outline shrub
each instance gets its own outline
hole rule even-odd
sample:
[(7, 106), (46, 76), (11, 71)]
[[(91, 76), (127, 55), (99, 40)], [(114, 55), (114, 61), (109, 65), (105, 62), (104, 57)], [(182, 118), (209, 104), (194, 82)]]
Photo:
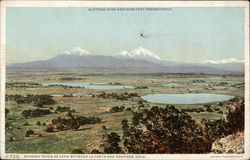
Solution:
[(39, 107), (43, 107), (43, 105), (51, 105), (55, 104), (55, 102), (52, 98), (52, 96), (48, 95), (37, 95), (33, 97), (33, 101), (35, 105), (35, 106)]
[[(244, 102), (236, 99), (230, 101), (229, 105), (229, 112), (226, 120), (223, 119), (214, 121), (204, 120), (204, 119), (199, 122), (194, 121), (189, 115), (183, 112), (179, 112), (174, 106), (168, 105), (164, 108), (161, 108), (157, 106), (152, 107), (150, 110), (145, 109), (138, 112), (134, 112), (132, 120), (133, 126), (129, 126), (127, 120), (122, 120), (121, 124), (123, 132), (123, 143), (124, 149), (120, 148), (120, 140), (113, 140), (113, 145), (110, 138), (111, 134), (107, 135), (103, 144), (106, 153), (116, 153), (112, 148), (118, 148), (119, 152), (124, 151), (128, 153), (140, 154), (141, 153), (210, 153), (213, 142), (217, 139), (229, 134), (244, 130)], [(210, 110), (210, 104), (205, 107)], [(115, 138), (118, 134), (112, 133)], [(202, 110), (199, 107), (197, 111)]]
[[(197, 144), (193, 145), (193, 141), (194, 133), (197, 127), (195, 121), (191, 119), (191, 117), (185, 113), (180, 112), (173, 106), (167, 106), (165, 109), (154, 106), (149, 111), (145, 111), (144, 114), (140, 112), (138, 113), (134, 113), (133, 119), (133, 126), (138, 126), (137, 128), (132, 126), (129, 129), (129, 136), (125, 137), (124, 145), (128, 151), (128, 152), (133, 153), (192, 153), (197, 146)], [(146, 130), (142, 130), (140, 126), (145, 126)], [(197, 140), (198, 142), (201, 140)]]
[(71, 112), (70, 107), (65, 107), (57, 106), (56, 110), (54, 111), (59, 112)]
[(34, 134), (34, 131), (30, 129), (31, 130), (26, 131), (26, 133), (31, 134), (29, 135)]
[(12, 138), (11, 136), (9, 139), (9, 142), (13, 142), (14, 140), (13, 136)]
[(113, 132), (109, 133), (111, 134), (107, 134), (103, 136), (104, 140), (103, 144), (101, 144), (101, 148), (102, 146), (105, 153), (117, 153), (115, 154), (121, 153), (122, 150), (119, 143), (120, 143), (121, 139), (120, 141), (120, 137), (117, 133)]
[(221, 102), (218, 103), (219, 106), (223, 106), (223, 103)]
[(59, 79), (65, 81), (78, 80), (82, 80), (82, 78), (78, 78), (68, 77), (63, 77)]
[(128, 120), (124, 119), (124, 121), (123, 119), (121, 123), (123, 132), (123, 137), (128, 137), (130, 135), (129, 130)]
[(91, 152), (91, 154), (101, 154), (101, 152), (99, 150), (95, 149), (94, 148)]
[(83, 151), (80, 149), (75, 149), (70, 153), (73, 154), (83, 154)]
[[(199, 122), (194, 121), (188, 114), (181, 112), (172, 105), (167, 105), (164, 109), (157, 106), (152, 107), (150, 110), (145, 109), (138, 112), (134, 112), (132, 119), (132, 126), (129, 126), (127, 120), (122, 120), (121, 124), (123, 132), (123, 145), (120, 145), (121, 142), (120, 137), (117, 133), (113, 132), (104, 136), (104, 141), (102, 145), (105, 153), (120, 153), (124, 152), (136, 154), (147, 153), (187, 153), (210, 153), (212, 145), (215, 140), (233, 132), (242, 131), (244, 126), (244, 103), (241, 101), (233, 102), (229, 104), (230, 108), (231, 108), (226, 121), (224, 120), (209, 121), (204, 119)], [(121, 146), (125, 146), (122, 150)], [(239, 122), (238, 126), (235, 124)], [(206, 107), (210, 109), (210, 106)]]
[(29, 137), (30, 135), (34, 134), (34, 131), (32, 130), (28, 130), (27, 132), (26, 130), (25, 137)]
[(102, 127), (103, 130), (107, 130), (107, 128), (105, 125), (103, 126)]
[(45, 130), (45, 132), (54, 132), (54, 128), (52, 126), (48, 126)]
[(38, 136), (39, 137), (43, 137), (43, 136), (40, 132)]
[(132, 109), (133, 108), (130, 107), (126, 108), (126, 111), (132, 111)]
[(18, 98), (20, 99), (16, 99), (17, 104), (21, 104), (25, 103), (25, 99), (23, 98)]
[(101, 121), (102, 120), (98, 117), (87, 117), (81, 116), (77, 117), (69, 116), (71, 117), (63, 118), (59, 117), (55, 119), (54, 119), (51, 121), (54, 126), (59, 130), (76, 129), (78, 129), (81, 125), (90, 124), (100, 123)]
[(143, 103), (142, 99), (141, 101), (140, 99), (138, 102), (139, 105), (142, 105)]
[(6, 101), (11, 100), (13, 100), (17, 102), (18, 104), (29, 103), (33, 102), (35, 106), (42, 107), (44, 106), (42, 105), (51, 105), (55, 104), (55, 102), (52, 98), (51, 96), (47, 95), (32, 95), (28, 94), (27, 96), (17, 95), (6, 95)]
[(28, 126), (29, 125), (27, 121), (25, 121), (23, 125), (24, 126)]
[(40, 116), (49, 114), (52, 112), (49, 110), (45, 110), (37, 108), (38, 109), (30, 110), (23, 110), (21, 114), (23, 116), (26, 118), (31, 117), (40, 117)]
[(229, 111), (226, 118), (227, 122), (227, 127), (230, 129), (228, 134), (233, 133), (239, 131), (243, 131), (244, 129), (244, 114), (245, 116), (244, 108), (245, 106), (244, 101), (240, 100), (236, 98), (232, 100), (231, 100), (229, 104), (228, 103)]
[(219, 114), (223, 114), (223, 111), (218, 111)]
[(108, 111), (112, 113), (118, 112), (122, 112), (125, 108), (124, 106), (114, 106), (116, 107), (113, 107)]
[(28, 118), (29, 115), (30, 117), (31, 111), (32, 110), (23, 110), (21, 114), (23, 117)]
[(38, 122), (37, 120), (36, 125), (41, 126), (41, 122), (39, 120)]
[(136, 93), (129, 93), (125, 92), (124, 94), (120, 94), (120, 95), (116, 93), (106, 93), (104, 92), (98, 95), (97, 96), (101, 98), (112, 98), (118, 100), (128, 100), (129, 98), (138, 97), (140, 96)]
[(133, 114), (132, 123), (135, 127), (136, 126), (139, 125), (140, 121), (142, 118), (143, 117), (143, 113), (134, 112)]

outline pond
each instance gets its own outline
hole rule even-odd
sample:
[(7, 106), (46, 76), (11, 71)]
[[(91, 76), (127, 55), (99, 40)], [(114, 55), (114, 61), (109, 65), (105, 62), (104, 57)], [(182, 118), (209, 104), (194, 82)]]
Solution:
[(140, 97), (143, 99), (147, 101), (148, 102), (154, 103), (169, 104), (202, 104), (206, 103), (217, 102), (226, 101), (231, 99), (235, 97), (234, 96), (218, 94), (197, 93), (193, 93), (192, 94), (186, 93), (188, 94), (151, 94), (144, 96)]
[(124, 85), (109, 85), (105, 83), (86, 82), (74, 83), (64, 82), (60, 82), (62, 83), (42, 83), (43, 86), (59, 86), (76, 87), (83, 87), (87, 89), (103, 90), (107, 90), (122, 89), (133, 89), (136, 87)]

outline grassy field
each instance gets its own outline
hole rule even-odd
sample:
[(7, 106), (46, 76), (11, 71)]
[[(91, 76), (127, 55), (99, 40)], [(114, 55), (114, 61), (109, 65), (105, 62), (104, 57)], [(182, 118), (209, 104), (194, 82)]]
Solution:
[[(230, 95), (242, 98), (244, 97), (244, 75), (217, 75), (195, 74), (143, 74), (113, 73), (102, 73), (87, 71), (57, 71), (53, 72), (47, 71), (24, 71), (8, 70), (6, 79), (8, 84), (20, 83), (14, 86), (6, 86), (6, 95), (10, 95), (14, 94), (25, 95), (29, 94), (36, 95), (49, 94), (47, 95), (60, 94), (66, 95), (73, 94), (100, 95), (102, 92), (109, 93), (125, 94), (125, 92), (132, 93), (136, 93), (140, 96), (157, 93), (210, 93)], [(39, 117), (33, 117), (25, 118), (20, 115), (23, 110), (38, 108), (31, 103), (23, 104), (18, 104), (14, 101), (6, 101), (6, 108), (10, 110), (9, 116), (15, 117), (11, 125), (15, 126), (11, 131), (15, 134), (12, 134), (6, 131), (6, 153), (55, 153), (70, 154), (72, 150), (80, 148), (85, 153), (90, 153), (92, 149), (98, 149), (102, 139), (102, 135), (114, 131), (121, 134), (121, 120), (128, 119), (131, 123), (132, 112), (124, 110), (123, 112), (111, 113), (108, 111), (115, 106), (123, 106), (126, 108), (138, 109), (138, 102), (142, 99), (139, 97), (134, 97), (127, 100), (117, 100), (113, 98), (101, 98), (97, 96), (85, 96), (81, 97), (54, 97), (56, 104), (43, 106), (47, 108), (53, 107), (52, 112), (58, 106), (65, 106), (75, 110), (74, 116), (95, 116), (101, 118), (101, 123), (83, 125), (77, 130), (56, 131), (51, 133), (45, 132), (46, 126), (40, 126), (36, 125), (37, 121), (45, 123), (59, 117), (66, 117), (66, 113), (54, 113)], [(136, 86), (146, 86), (149, 88), (141, 89), (128, 89), (106, 90), (97, 90), (82, 88), (74, 88), (59, 86), (23, 85), (20, 82), (48, 83), (57, 82), (85, 82), (112, 83), (116, 82), (123, 85)], [(218, 105), (218, 102), (210, 103), (212, 109), (217, 108), (224, 113), (212, 112), (186, 112), (195, 120), (199, 121), (202, 119), (217, 120), (225, 117), (227, 110), (227, 102)], [(183, 109), (202, 108), (204, 104), (195, 104), (191, 105), (173, 105), (179, 109)], [(144, 102), (144, 108), (150, 108), (156, 105), (162, 107), (167, 106), (163, 104), (155, 104)], [(25, 138), (25, 132), (30, 129), (34, 130), (35, 134)], [(215, 84), (213, 82), (229, 82), (227, 83)], [(204, 82), (199, 85), (193, 85), (197, 82)], [(103, 130), (103, 126), (107, 126), (107, 130)], [(71, 76), (71, 80), (64, 80)], [(8, 140), (13, 136), (13, 141)], [(209, 85), (203, 84), (208, 82)], [(42, 137), (38, 136), (40, 133)]]

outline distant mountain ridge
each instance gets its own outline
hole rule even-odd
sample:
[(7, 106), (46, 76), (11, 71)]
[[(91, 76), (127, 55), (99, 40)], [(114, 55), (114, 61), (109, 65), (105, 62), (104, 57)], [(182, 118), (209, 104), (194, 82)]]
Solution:
[(153, 62), (157, 61), (161, 61), (162, 59), (154, 53), (142, 47), (139, 47), (129, 52), (125, 50), (120, 52), (120, 53), (115, 54), (114, 56), (118, 58), (129, 59), (133, 59), (149, 61)]
[(7, 64), (7, 68), (22, 69), (42, 68), (49, 69), (66, 69), (83, 68), (99, 70), (116, 70), (129, 71), (152, 72), (162, 72), (185, 73), (205, 73), (226, 74), (235, 73), (240, 74), (244, 73), (244, 62), (213, 63), (190, 63), (171, 61), (165, 60), (160, 57), (156, 54), (142, 47), (139, 47), (129, 52), (125, 50), (115, 54), (113, 56), (107, 55), (96, 55), (92, 53), (78, 47), (68, 51), (62, 52), (62, 53), (54, 57), (47, 60), (36, 61), (23, 63), (19, 63), (8, 65)]
[(83, 48), (77, 47), (74, 48), (70, 51), (65, 51), (60, 55), (76, 55), (80, 56), (87, 55), (92, 55), (94, 54), (90, 52), (82, 49)]

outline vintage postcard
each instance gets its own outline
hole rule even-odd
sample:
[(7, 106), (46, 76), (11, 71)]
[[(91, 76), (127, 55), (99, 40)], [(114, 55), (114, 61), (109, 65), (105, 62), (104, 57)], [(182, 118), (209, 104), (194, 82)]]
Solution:
[(201, 2), (194, 2), (125, 1), (1, 1), (1, 146), (1, 159), (130, 159), (146, 160), (153, 159), (243, 159), (250, 159), (249, 136), (249, 2), (215, 2), (211, 1)]

